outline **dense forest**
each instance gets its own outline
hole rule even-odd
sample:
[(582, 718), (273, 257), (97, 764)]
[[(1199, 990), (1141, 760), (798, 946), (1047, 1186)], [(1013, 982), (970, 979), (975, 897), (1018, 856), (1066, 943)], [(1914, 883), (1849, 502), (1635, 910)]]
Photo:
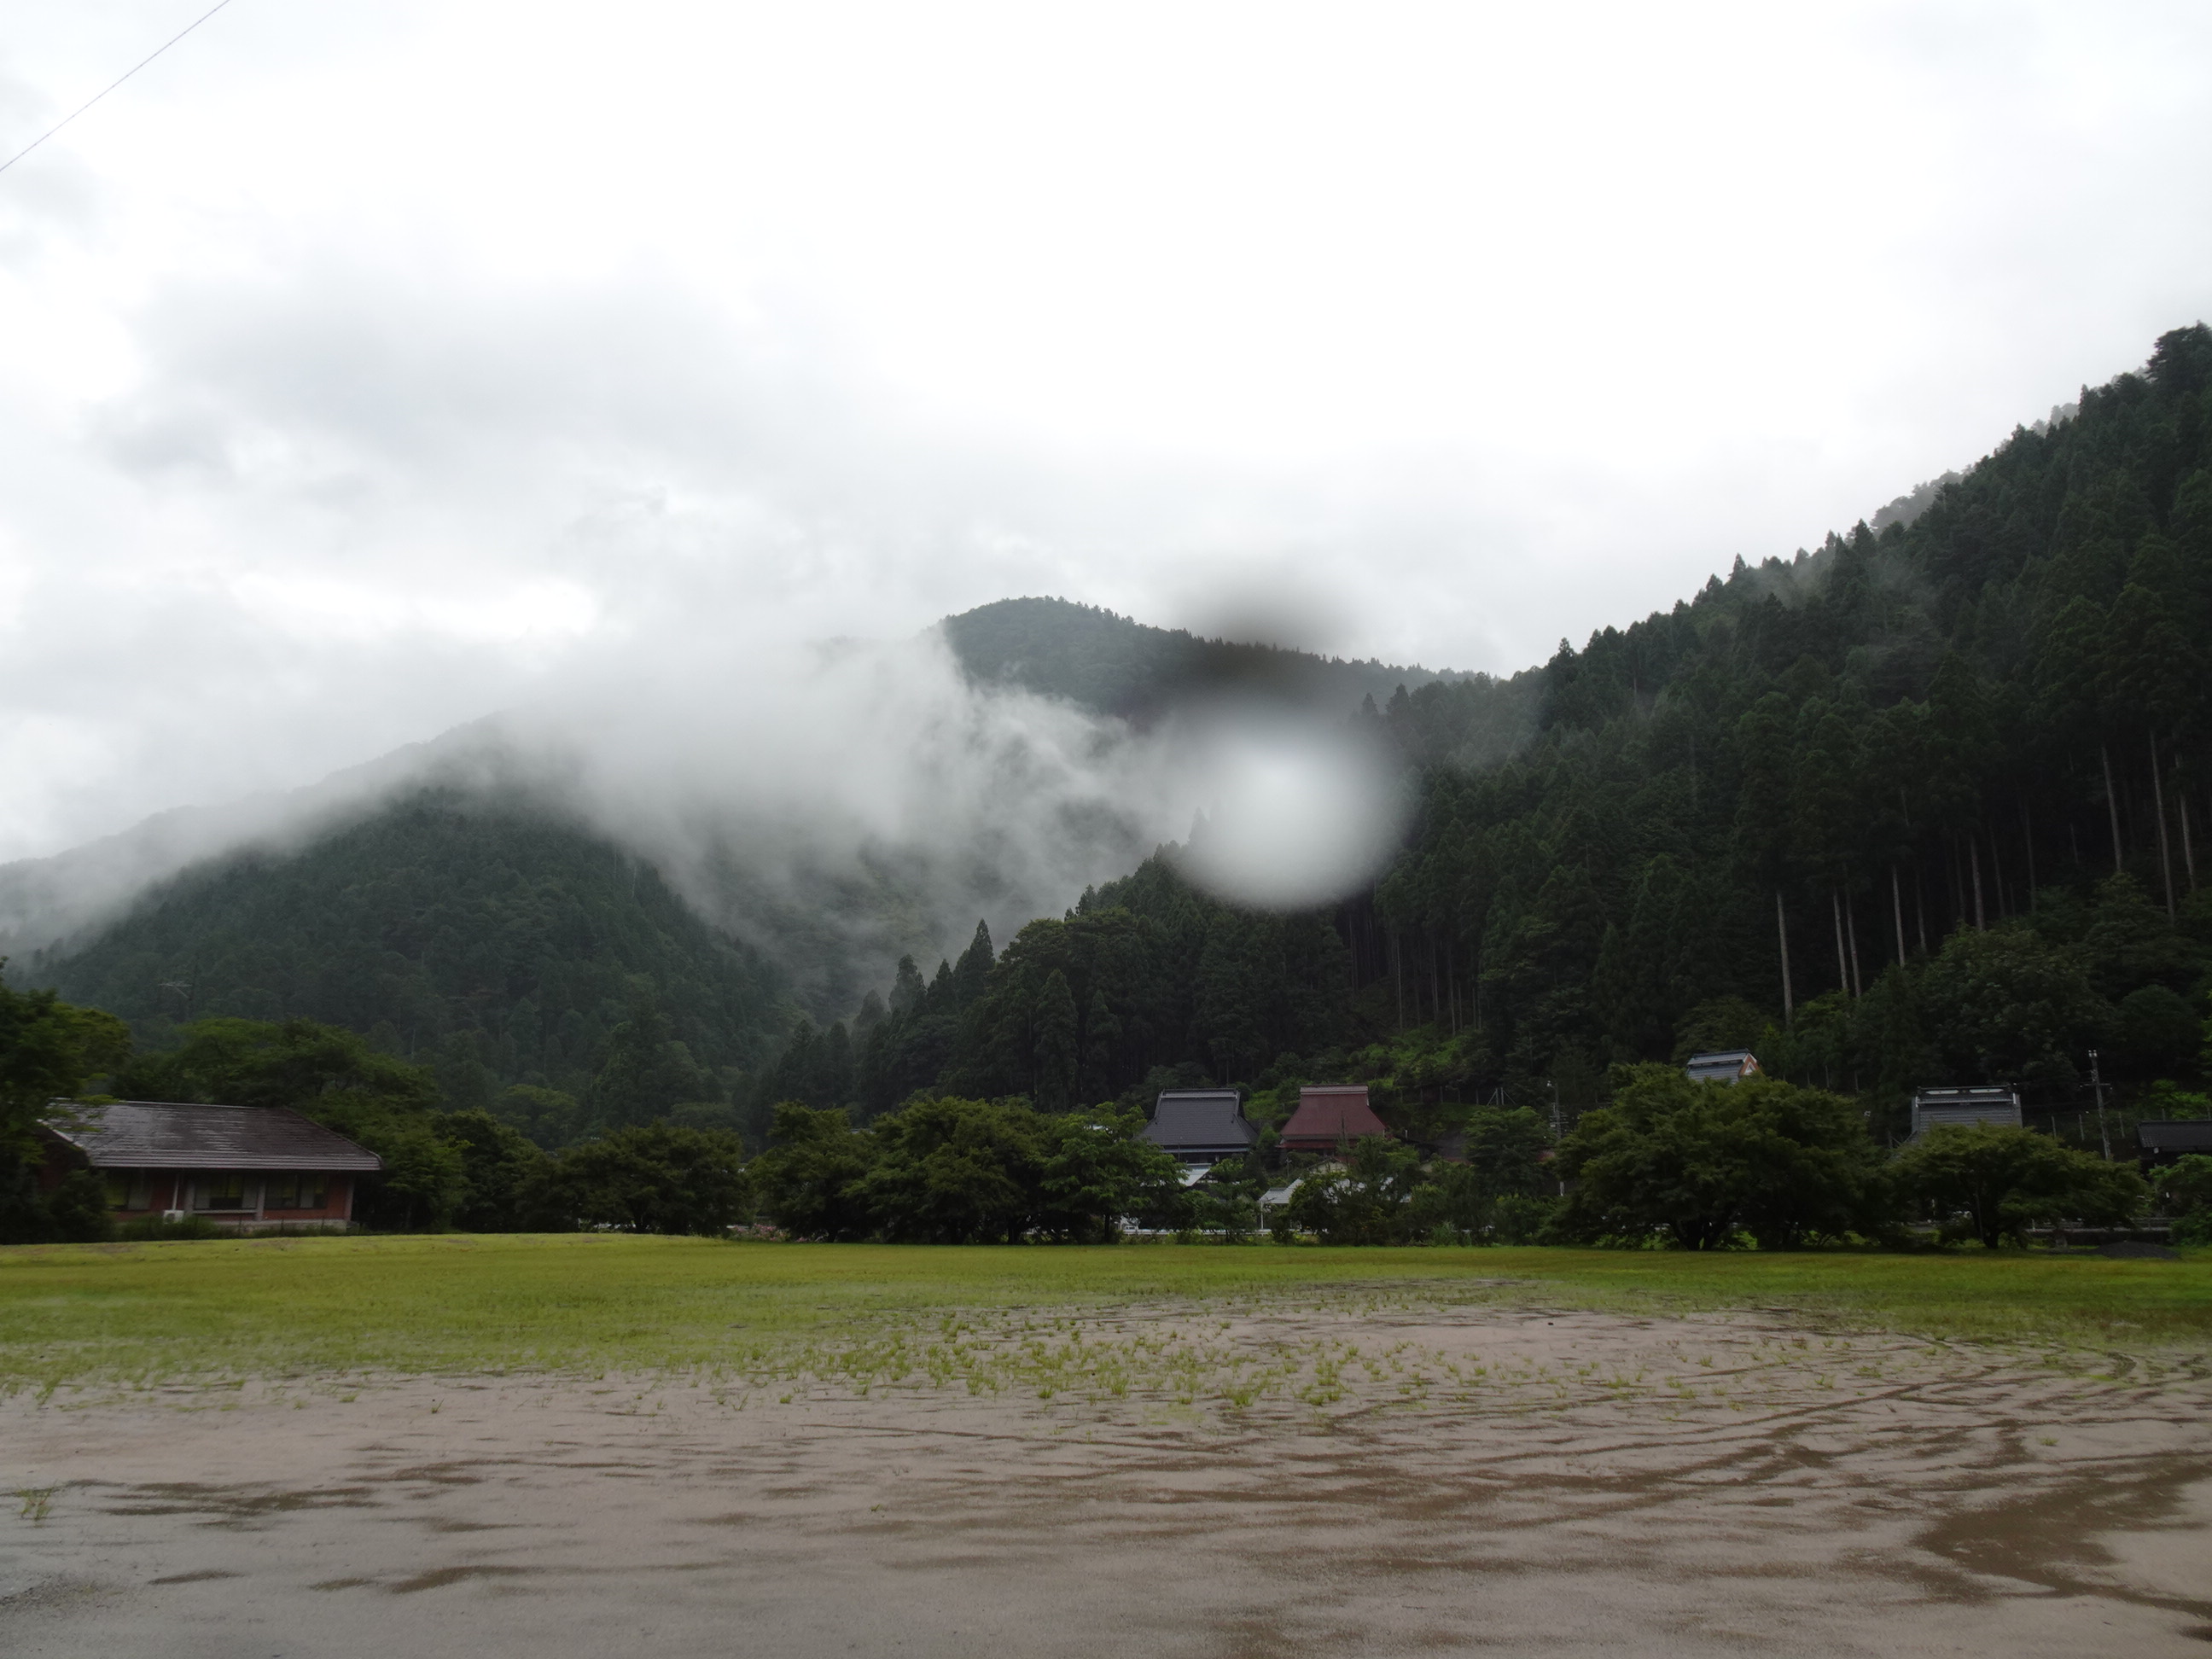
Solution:
[(68, 998), (123, 1015), (143, 1047), (163, 1048), (184, 1024), (208, 1017), (329, 1021), (365, 1033), (382, 1052), (434, 1066), (456, 1105), (477, 1107), (514, 1083), (582, 1096), (609, 1060), (611, 1037), (641, 1006), (681, 1050), (663, 1069), (682, 1085), (678, 1098), (721, 1097), (782, 1038), (787, 1019), (775, 970), (748, 946), (718, 935), (648, 866), (534, 805), (449, 788), (416, 793), (300, 850), (249, 852), (190, 870), (149, 896), (128, 919), (42, 974)]
[(1279, 1117), (1302, 1080), (1366, 1080), (1398, 1126), (1440, 1142), (1477, 1103), (1534, 1109), (1564, 1126), (1611, 1097), (1615, 1067), (1712, 1046), (1753, 1046), (1771, 1073), (1860, 1097), (1886, 1133), (1916, 1085), (2002, 1081), (2024, 1089), (2033, 1121), (2090, 1135), (2089, 1053), (2127, 1110), (2197, 1112), (2212, 915), (2194, 860), (2212, 805), (2212, 711), (2200, 657), (2212, 633), (2212, 335), (2200, 325), (2165, 335), (2143, 372), (2126, 374), (1819, 549), (1735, 568), (1683, 602), (1509, 678), (1394, 671), (1197, 639), (1054, 599), (1006, 600), (944, 624), (967, 671), (1142, 722), (1188, 691), (1231, 683), (1330, 709), (1395, 759), (1419, 804), (1403, 852), (1370, 889), (1323, 913), (1265, 915), (1218, 902), (1184, 881), (1176, 846), (996, 946), (986, 930), (933, 970), (913, 961), (836, 1022), (803, 1018), (771, 961), (712, 930), (647, 866), (532, 809), (432, 791), (298, 852), (234, 857), (177, 878), (102, 937), (33, 976), (125, 1018), (156, 1049), (187, 1016), (312, 1017), (367, 1032), (379, 1050), (432, 1064), (453, 1104), (491, 1107), (547, 1145), (663, 1116), (760, 1140), (781, 1101), (876, 1119), (919, 1093), (1027, 1098), (1042, 1109), (1138, 1103), (1173, 1081), (1240, 1083), (1262, 1122)]
[(1201, 637), (1183, 630), (1152, 627), (1104, 610), (1056, 599), (1026, 598), (998, 601), (945, 619), (940, 627), (964, 672), (978, 684), (1013, 684), (1097, 712), (1140, 722), (1176, 706), (1192, 694), (1235, 685), (1348, 710), (1365, 698), (1388, 697), (1396, 687), (1486, 680), (1488, 677), (1322, 657), (1279, 646)]
[(2212, 799), (2212, 706), (2200, 657), (2212, 630), (2212, 334), (2199, 325), (2161, 337), (2147, 369), (2086, 393), (2071, 416), (2027, 430), (1876, 532), (1864, 523), (1817, 550), (1735, 568), (1668, 612), (1561, 649), (1537, 675), (1402, 686), (1356, 718), (1417, 775), (1420, 809), (1407, 850), (1375, 887), (1324, 916), (1253, 916), (1208, 900), (1178, 878), (1174, 848), (993, 955), (986, 937), (928, 981), (908, 963), (886, 1005), (865, 1006), (852, 1030), (805, 1030), (755, 1086), (757, 1109), (781, 1097), (880, 1111), (919, 1087), (1091, 1101), (1185, 1075), (1252, 1085), (1261, 1116), (1301, 1077), (1370, 1078), (1392, 1110), (1417, 1117), (1482, 1098), (1558, 1107), (1567, 1120), (1604, 1099), (1608, 1067), (1705, 1046), (1755, 1045), (1771, 1072), (1865, 1096), (1891, 1123), (1916, 1085), (2009, 1082), (2045, 1121), (2078, 1127), (2090, 1064), (2137, 1104), (2154, 1085), (2197, 1085), (2212, 916), (2193, 859)]

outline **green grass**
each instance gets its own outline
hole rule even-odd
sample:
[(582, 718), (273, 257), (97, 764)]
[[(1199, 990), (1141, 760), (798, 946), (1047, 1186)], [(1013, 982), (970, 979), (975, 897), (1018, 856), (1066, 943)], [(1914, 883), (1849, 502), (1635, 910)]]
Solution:
[(1639, 1312), (1788, 1309), (1832, 1328), (1888, 1329), (1939, 1338), (2135, 1347), (2203, 1345), (2212, 1335), (2212, 1256), (2172, 1262), (2058, 1258), (2015, 1253), (1698, 1255), (1555, 1249), (1332, 1249), (1146, 1244), (1091, 1249), (806, 1246), (605, 1236), (258, 1239), (0, 1249), (0, 1387), (522, 1370), (765, 1376), (797, 1370), (894, 1379), (902, 1368), (942, 1381), (975, 1357), (956, 1354), (963, 1333), (1057, 1330), (1053, 1316), (1136, 1304), (1181, 1316), (1255, 1302), (1350, 1300), (1364, 1306), (1479, 1301)]

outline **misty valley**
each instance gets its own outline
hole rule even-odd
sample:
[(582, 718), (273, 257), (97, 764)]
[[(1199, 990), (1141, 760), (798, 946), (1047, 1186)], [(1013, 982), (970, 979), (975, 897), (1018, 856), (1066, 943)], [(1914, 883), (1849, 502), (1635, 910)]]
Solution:
[[(1434, 1146), (1484, 1111), (1531, 1109), (1555, 1133), (1611, 1098), (1613, 1068), (1709, 1049), (1753, 1048), (1767, 1073), (1858, 1100), (1879, 1141), (1900, 1139), (1915, 1088), (1996, 1084), (2019, 1091), (2028, 1122), (2089, 1144), (2088, 1052), (2100, 1054), (2103, 1134), (2137, 1116), (2203, 1116), (2202, 1024), (2212, 914), (2194, 861), (2212, 799), (2203, 641), (2212, 638), (2212, 337), (2200, 326), (2166, 335), (2148, 365), (1815, 550), (1735, 567), (1674, 606), (1507, 678), (1350, 662), (1162, 629), (1065, 600), (1013, 599), (947, 619), (896, 696), (942, 702), (933, 726), (902, 736), (910, 797), (960, 799), (872, 823), (870, 793), (894, 763), (823, 735), (818, 765), (864, 772), (830, 784), (750, 748), (634, 744), (633, 775), (593, 768), (550, 722), (495, 718), (373, 768), (351, 794), (273, 805), (229, 844), (195, 848), (180, 814), (97, 848), (0, 869), (10, 979), (121, 1017), (142, 1057), (170, 1052), (212, 1020), (337, 1026), (426, 1077), (424, 1108), (487, 1114), (548, 1150), (660, 1121), (768, 1141), (778, 1103), (843, 1111), (856, 1127), (935, 1094), (1144, 1112), (1163, 1087), (1236, 1086), (1263, 1129), (1279, 1125), (1306, 1083), (1363, 1082), (1394, 1129)], [(1132, 755), (1195, 707), (1224, 698), (1289, 710), (1383, 760), (1402, 829), (1347, 890), (1301, 909), (1255, 907), (1193, 872), (1208, 814), (1171, 833)], [(835, 719), (865, 719), (830, 666), (810, 682)], [(732, 775), (697, 787), (643, 776), (720, 765)], [(804, 696), (767, 705), (806, 744)]]

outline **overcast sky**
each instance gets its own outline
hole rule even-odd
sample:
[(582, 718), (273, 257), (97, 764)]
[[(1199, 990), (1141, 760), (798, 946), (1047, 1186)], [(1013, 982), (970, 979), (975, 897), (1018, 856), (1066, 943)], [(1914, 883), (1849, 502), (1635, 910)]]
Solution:
[[(618, 685), (666, 653), (837, 634), (892, 636), (993, 598), (1048, 592), (1199, 627), (1271, 609), (1303, 642), (1348, 654), (1507, 672), (1682, 595), (1730, 562), (1808, 545), (2144, 356), (2158, 331), (2212, 313), (2212, 8), (2193, 5), (1609, 6), (734, 4), (238, 0), (0, 180), (0, 858), (54, 849), (172, 805), (295, 784), (561, 684)], [(20, 148), (204, 10), (208, 0), (16, 0), (0, 23), (0, 155)]]

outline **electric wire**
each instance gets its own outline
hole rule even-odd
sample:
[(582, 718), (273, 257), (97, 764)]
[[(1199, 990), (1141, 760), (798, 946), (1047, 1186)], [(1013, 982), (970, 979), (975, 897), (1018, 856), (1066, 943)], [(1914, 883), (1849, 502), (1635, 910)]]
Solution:
[(4, 173), (109, 94), (232, 2), (219, 0), (216, 4), (72, 112), (3, 162), (0, 162), (0, 173)]

